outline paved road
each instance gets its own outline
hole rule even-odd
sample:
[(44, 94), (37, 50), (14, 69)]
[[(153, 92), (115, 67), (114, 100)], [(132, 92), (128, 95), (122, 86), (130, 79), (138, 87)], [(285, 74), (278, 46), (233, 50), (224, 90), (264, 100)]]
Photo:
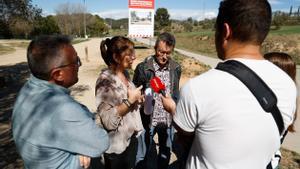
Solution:
[[(295, 130), (296, 128), (296, 133), (288, 133), (283, 144), (283, 147), (296, 152), (299, 153), (300, 153), (300, 109), (299, 107), (297, 114), (298, 112), (298, 117), (296, 121)], [(177, 49), (177, 48), (174, 50), (186, 56), (194, 58), (205, 64), (206, 64), (214, 68), (220, 60), (218, 59), (205, 56), (191, 52), (186, 51), (181, 49)], [(154, 39), (148, 40), (150, 39), (137, 38), (136, 40), (143, 43), (153, 46), (154, 46), (155, 41)], [(298, 67), (297, 70), (297, 79), (298, 89), (298, 93), (300, 93), (300, 67)]]
[(202, 55), (191, 52), (186, 51), (181, 49), (177, 49), (177, 48), (174, 50), (186, 56), (194, 58), (198, 60), (207, 65), (211, 66), (211, 68), (212, 68), (216, 67), (217, 63), (218, 63), (222, 60), (218, 59), (215, 58), (209, 57)]

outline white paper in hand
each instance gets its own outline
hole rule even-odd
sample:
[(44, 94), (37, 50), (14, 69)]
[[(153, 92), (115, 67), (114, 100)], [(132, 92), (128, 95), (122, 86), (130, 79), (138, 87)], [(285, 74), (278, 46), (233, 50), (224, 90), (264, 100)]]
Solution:
[(145, 91), (145, 97), (144, 108), (144, 112), (147, 116), (148, 115), (152, 114), (153, 110), (153, 93), (151, 88), (147, 88)]

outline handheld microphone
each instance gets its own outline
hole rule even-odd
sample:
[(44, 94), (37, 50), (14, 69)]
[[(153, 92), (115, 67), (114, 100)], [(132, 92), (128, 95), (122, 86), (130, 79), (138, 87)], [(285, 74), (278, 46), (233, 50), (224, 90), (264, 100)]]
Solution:
[(161, 93), (165, 98), (166, 94), (165, 91), (166, 87), (165, 86), (162, 82), (160, 78), (155, 76), (156, 77), (153, 77), (150, 81), (150, 85), (154, 92), (159, 93)]

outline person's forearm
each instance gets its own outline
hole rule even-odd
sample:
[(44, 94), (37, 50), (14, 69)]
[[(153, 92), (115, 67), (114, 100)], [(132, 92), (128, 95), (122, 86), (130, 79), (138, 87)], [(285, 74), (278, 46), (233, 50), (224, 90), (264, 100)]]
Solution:
[(172, 106), (168, 107), (165, 107), (165, 110), (173, 116), (175, 115), (176, 110), (176, 106), (172, 107)]
[(122, 102), (121, 104), (117, 106), (117, 111), (120, 116), (125, 116), (130, 110), (130, 106), (129, 106)]
[(176, 104), (173, 106), (172, 105), (169, 112), (173, 117), (175, 115), (176, 111)]
[(172, 98), (168, 95), (166, 97), (161, 95), (161, 97), (164, 109), (168, 112), (173, 116), (175, 115), (176, 109), (176, 104)]

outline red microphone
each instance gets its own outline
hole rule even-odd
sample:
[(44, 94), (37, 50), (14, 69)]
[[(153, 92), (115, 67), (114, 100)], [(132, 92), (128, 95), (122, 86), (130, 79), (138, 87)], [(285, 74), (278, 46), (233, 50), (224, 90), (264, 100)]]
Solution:
[(165, 85), (164, 85), (159, 77), (154, 76), (150, 81), (150, 85), (154, 92), (159, 93), (160, 93), (164, 96), (166, 96), (165, 89), (166, 89)]

